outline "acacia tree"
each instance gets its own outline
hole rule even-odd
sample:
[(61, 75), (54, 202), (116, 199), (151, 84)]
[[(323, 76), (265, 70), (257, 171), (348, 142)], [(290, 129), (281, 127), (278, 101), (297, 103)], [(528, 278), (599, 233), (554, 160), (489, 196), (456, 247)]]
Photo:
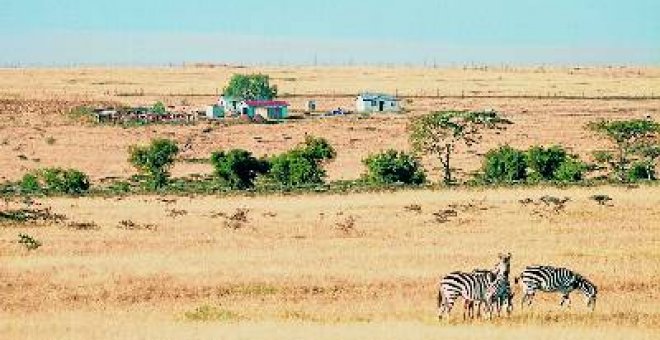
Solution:
[(277, 96), (277, 89), (276, 85), (270, 86), (270, 79), (268, 75), (258, 74), (245, 75), (239, 74), (234, 74), (230, 80), (229, 84), (224, 90), (224, 95), (234, 97), (241, 98), (247, 100), (271, 100)]
[(608, 164), (612, 169), (620, 181), (625, 181), (630, 164), (641, 157), (649, 159), (655, 168), (655, 161), (658, 157), (658, 148), (660, 148), (660, 144), (658, 140), (660, 131), (660, 125), (654, 121), (645, 119), (635, 119), (633, 120), (609, 121), (605, 120), (596, 122), (589, 123), (588, 128), (604, 136), (615, 143), (615, 150), (601, 150), (594, 152), (594, 157), (597, 162)]
[(505, 124), (512, 124), (509, 120), (500, 117), (497, 112), (492, 111), (482, 112), (452, 111), (440, 111), (417, 117), (412, 118), (408, 126), (410, 142), (415, 151), (424, 154), (431, 154), (436, 156), (440, 162), (443, 170), (443, 179), (445, 184), (451, 184), (453, 181), (451, 163), (451, 158), (456, 148), (460, 144), (470, 147), (481, 142), (483, 129), (503, 129)]
[(151, 189), (160, 189), (166, 185), (170, 176), (169, 169), (173, 165), (175, 158), (179, 151), (178, 147), (174, 141), (167, 139), (154, 139), (149, 146), (140, 146), (134, 145), (129, 148), (129, 162), (135, 166), (139, 171), (147, 175), (149, 179), (148, 184)]

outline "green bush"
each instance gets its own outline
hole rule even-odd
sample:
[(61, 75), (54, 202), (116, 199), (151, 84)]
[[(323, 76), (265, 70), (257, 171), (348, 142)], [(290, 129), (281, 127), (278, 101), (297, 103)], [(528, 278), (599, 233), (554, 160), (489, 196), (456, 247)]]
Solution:
[(630, 168), (627, 173), (627, 177), (629, 181), (652, 180), (656, 180), (656, 175), (654, 167), (651, 163), (644, 161), (640, 161), (632, 164)]
[(265, 160), (260, 160), (256, 158), (248, 151), (239, 149), (234, 149), (226, 153), (221, 151), (214, 152), (211, 157), (211, 162), (215, 169), (214, 174), (233, 189), (245, 189), (254, 187), (254, 179), (260, 174), (267, 173), (271, 165)]
[(583, 180), (584, 174), (588, 169), (587, 165), (576, 158), (569, 158), (560, 164), (558, 168), (554, 172), (553, 176), (555, 180), (563, 182), (577, 182)]
[(560, 146), (553, 146), (547, 149), (540, 146), (534, 146), (527, 151), (527, 165), (530, 171), (530, 178), (541, 180), (551, 180), (555, 179), (555, 173), (567, 159), (568, 155), (565, 149)]
[(490, 150), (486, 155), (482, 170), (485, 181), (489, 183), (510, 183), (523, 181), (527, 179), (526, 168), (526, 157), (524, 152), (506, 145), (496, 149)]
[(20, 188), (22, 192), (27, 193), (33, 193), (40, 192), (41, 190), (41, 185), (39, 184), (39, 180), (36, 174), (32, 173), (29, 173), (25, 174), (20, 182)]
[(148, 186), (152, 189), (159, 189), (163, 187), (168, 183), (169, 175), (169, 168), (174, 164), (175, 158), (179, 151), (178, 147), (174, 141), (166, 139), (154, 139), (149, 146), (131, 146), (129, 150), (129, 162), (135, 166), (139, 171), (148, 176)]
[(81, 171), (73, 169), (51, 168), (44, 168), (46, 169), (37, 170), (24, 175), (20, 183), (21, 190), (26, 193), (38, 193), (36, 192), (50, 193), (81, 194), (89, 190), (90, 186), (89, 178)]
[(290, 187), (306, 185), (322, 184), (326, 175), (325, 171), (323, 167), (324, 162), (335, 158), (336, 152), (332, 146), (325, 139), (308, 136), (305, 142), (292, 150), (274, 157), (270, 160), (271, 166), (268, 177), (281, 186)]
[(423, 168), (418, 159), (411, 155), (404, 152), (399, 152), (391, 149), (381, 153), (372, 155), (362, 161), (367, 167), (368, 172), (366, 176), (369, 181), (386, 184), (396, 183), (413, 184), (421, 184), (425, 182), (426, 178)]

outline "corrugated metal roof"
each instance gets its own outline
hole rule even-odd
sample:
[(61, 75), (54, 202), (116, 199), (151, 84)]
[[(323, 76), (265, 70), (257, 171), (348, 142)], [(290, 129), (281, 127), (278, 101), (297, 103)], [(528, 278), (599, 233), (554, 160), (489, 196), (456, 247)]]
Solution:
[(358, 95), (364, 100), (378, 100), (393, 101), (397, 101), (399, 100), (395, 96), (383, 93), (362, 93)]
[(259, 107), (276, 107), (289, 106), (289, 103), (285, 101), (265, 100), (256, 100), (252, 101), (245, 101), (245, 102), (248, 106)]

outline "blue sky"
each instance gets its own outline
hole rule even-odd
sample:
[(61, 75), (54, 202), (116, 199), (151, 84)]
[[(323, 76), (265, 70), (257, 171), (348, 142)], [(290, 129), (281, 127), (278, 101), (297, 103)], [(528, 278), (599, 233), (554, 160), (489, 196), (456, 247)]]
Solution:
[(202, 61), (240, 63), (308, 64), (312, 62), (341, 64), (385, 63), (448, 64), (485, 63), (534, 64), (660, 64), (660, 0), (554, 0), (550, 1), (522, 0), (409, 0), (405, 1), (345, 0), (298, 0), (260, 1), (254, 0), (211, 1), (123, 0), (104, 1), (80, 0), (2, 0), (0, 11), (0, 42), (4, 52), (0, 54), (0, 64), (49, 65), (88, 64), (161, 64)]

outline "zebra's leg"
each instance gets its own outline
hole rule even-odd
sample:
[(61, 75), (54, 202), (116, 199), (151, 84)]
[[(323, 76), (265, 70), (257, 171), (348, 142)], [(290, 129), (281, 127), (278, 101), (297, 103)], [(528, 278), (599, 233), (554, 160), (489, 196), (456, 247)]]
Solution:
[(560, 306), (562, 306), (562, 308), (567, 301), (569, 306), (570, 304), (570, 300), (568, 294), (564, 293), (562, 296), (562, 301), (561, 299)]
[(527, 306), (530, 307), (531, 307), (535, 294), (533, 291), (527, 298)]
[(466, 318), (466, 314), (469, 318), (470, 308), (470, 302), (469, 300), (465, 300), (464, 302), (463, 319), (465, 322)]
[(445, 298), (441, 306), (439, 314), (439, 319), (443, 319), (443, 314), (448, 321), (449, 319), (450, 314), (452, 307), (453, 309), (454, 299), (451, 297), (445, 297)]

